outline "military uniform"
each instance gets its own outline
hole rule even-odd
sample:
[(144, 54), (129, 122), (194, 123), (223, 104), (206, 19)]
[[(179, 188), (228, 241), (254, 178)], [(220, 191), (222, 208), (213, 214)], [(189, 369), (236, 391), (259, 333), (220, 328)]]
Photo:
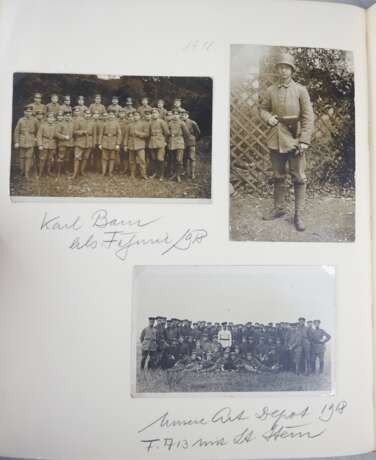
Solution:
[(102, 148), (102, 175), (106, 175), (107, 162), (109, 162), (109, 175), (112, 176), (121, 140), (121, 129), (119, 123), (116, 119), (109, 119), (104, 122), (103, 126), (99, 129), (99, 138), (98, 143)]
[(96, 125), (94, 121), (90, 118), (86, 118), (78, 117), (77, 121), (74, 125), (74, 173), (73, 178), (77, 177), (80, 172), (84, 175), (86, 168), (87, 163), (90, 157), (92, 150), (96, 144)]
[(179, 119), (177, 120), (173, 119), (168, 123), (169, 133), (168, 147), (171, 154), (174, 155), (176, 163), (176, 176), (179, 183), (181, 181), (180, 176), (182, 172), (184, 151), (185, 145), (185, 138), (188, 137), (188, 131), (184, 122)]
[(59, 171), (63, 163), (69, 160), (70, 154), (72, 150), (74, 145), (73, 132), (73, 125), (74, 125), (72, 120), (65, 120), (57, 125), (57, 134), (56, 134), (58, 141), (58, 146), (57, 144), (58, 151), (58, 155), (57, 160), (59, 164)]
[(148, 104), (146, 105), (140, 105), (137, 109), (137, 113), (138, 111), (142, 118), (143, 116), (144, 118), (145, 112), (150, 112), (152, 111), (152, 107)]
[(120, 110), (122, 110), (122, 107), (118, 104), (110, 104), (107, 109), (107, 112), (114, 112), (116, 115), (117, 118), (119, 115)]
[(105, 106), (101, 103), (97, 103), (95, 102), (91, 104), (90, 103), (89, 110), (93, 115), (96, 111), (97, 112), (101, 115), (105, 112), (106, 112)]
[(85, 105), (81, 105), (77, 104), (79, 105), (74, 106), (74, 112), (77, 112), (78, 111), (81, 115), (88, 110), (88, 107)]
[(47, 114), (50, 113), (52, 113), (56, 115), (57, 113), (61, 112), (61, 107), (59, 103), (57, 102), (51, 102), (46, 105), (46, 110)]
[(136, 165), (136, 160), (139, 165), (141, 176), (142, 178), (147, 179), (146, 171), (146, 167), (145, 150), (147, 144), (147, 140), (149, 136), (149, 126), (145, 121), (140, 119), (131, 123), (127, 125), (124, 138), (124, 149), (129, 150), (129, 158), (131, 177), (135, 177)]
[(34, 102), (30, 104), (31, 109), (32, 107), (32, 112), (34, 116), (38, 113), (36, 112), (41, 112), (44, 114), (46, 114), (47, 110), (46, 105), (42, 103), (36, 102)]
[(148, 145), (151, 155), (151, 159), (158, 162), (157, 173), (162, 181), (163, 180), (164, 174), (164, 162), (167, 142), (166, 139), (168, 138), (169, 132), (166, 122), (159, 118), (151, 120), (149, 130), (150, 128), (150, 136)]
[(324, 368), (324, 357), (326, 345), (325, 346), (326, 342), (330, 340), (331, 336), (329, 334), (319, 327), (312, 329), (310, 333), (311, 347), (311, 369), (314, 373), (316, 369), (316, 364), (317, 358), (319, 361), (319, 372), (322, 373)]
[[(305, 174), (306, 162), (304, 148), (310, 144), (314, 123), (313, 109), (307, 89), (302, 85), (291, 79), (281, 80), (268, 88), (261, 101), (260, 108), (260, 116), (271, 127), (267, 136), (267, 144), (270, 151), (271, 160), (274, 176), (274, 209), (269, 216), (265, 216), (266, 221), (285, 215), (284, 204), (286, 192), (286, 163), (290, 164), (289, 169), (294, 184), (295, 198), (295, 215), (294, 220), (297, 230), (304, 230), (305, 226), (301, 216), (304, 203), (307, 178)], [(289, 55), (283, 55), (277, 60), (276, 65), (289, 65), (294, 72), (295, 68), (293, 57)]]
[(37, 139), (39, 150), (39, 158), (41, 163), (40, 170), (41, 175), (43, 175), (45, 164), (47, 163), (48, 168), (48, 172), (51, 173), (52, 166), (55, 160), (57, 143), (56, 141), (57, 137), (57, 124), (46, 121), (41, 124), (37, 134)]
[(153, 361), (154, 355), (157, 349), (157, 333), (156, 329), (152, 326), (148, 326), (142, 330), (140, 338), (142, 350), (141, 369), (143, 370), (145, 366), (147, 358), (149, 358), (148, 368), (153, 367)]
[[(24, 172), (27, 178), (32, 167), (33, 151), (34, 147), (37, 133), (37, 129), (38, 125), (36, 120), (31, 116), (24, 116), (18, 120), (14, 133), (14, 142), (15, 146), (19, 151), (20, 168), (23, 174)], [(30, 114), (32, 113), (32, 109), (30, 107), (25, 109)]]

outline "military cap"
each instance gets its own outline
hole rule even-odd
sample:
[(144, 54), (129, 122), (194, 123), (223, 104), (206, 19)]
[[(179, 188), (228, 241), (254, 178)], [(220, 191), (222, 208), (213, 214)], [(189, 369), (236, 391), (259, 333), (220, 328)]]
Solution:
[(151, 111), (149, 110), (145, 110), (144, 113), (144, 115), (148, 114), (149, 116), (151, 113)]
[(36, 115), (44, 115), (44, 112), (39, 110), (36, 112)]
[(227, 325), (227, 322), (223, 322), (220, 324), (224, 325)]
[(307, 320), (303, 317), (301, 317), (297, 319), (299, 320), (297, 321), (305, 321)]
[(84, 96), (80, 95), (79, 97), (78, 95), (78, 100), (84, 100)]
[(123, 107), (119, 109), (119, 112), (126, 112), (126, 111)]
[(51, 96), (52, 97), (56, 96), (57, 98), (58, 96), (58, 94), (56, 93), (52, 93)]
[(154, 112), (158, 112), (159, 114), (159, 109), (155, 107), (153, 107), (151, 111)]
[(42, 94), (38, 92), (34, 94), (34, 97), (37, 97), (42, 98)]
[(162, 98), (158, 99), (157, 103), (158, 102), (164, 102), (164, 99), (160, 99)]
[(119, 98), (118, 96), (117, 96), (112, 96), (112, 100), (117, 100), (118, 102)]
[(156, 318), (152, 317), (147, 318), (151, 321), (152, 320), (156, 320), (154, 319)]
[(280, 64), (285, 64), (290, 66), (293, 70), (294, 72), (296, 69), (294, 59), (294, 58), (291, 54), (285, 53), (281, 53), (277, 58), (275, 63), (275, 67), (276, 66)]
[(166, 322), (168, 323), (171, 323), (171, 320), (169, 319), (168, 318)]
[(179, 113), (181, 114), (188, 113), (185, 109), (181, 108), (180, 110), (179, 108)]
[(162, 318), (160, 316), (156, 316), (155, 319), (158, 320)]
[(59, 116), (63, 116), (63, 112), (61, 111), (60, 111), (56, 114)]
[(93, 96), (96, 97), (101, 97), (101, 94), (99, 93), (97, 93)]
[(195, 326), (197, 325), (197, 322), (193, 322), (192, 325)]
[(71, 99), (70, 95), (66, 95), (65, 97), (64, 95), (64, 100), (70, 100)]
[(180, 114), (180, 111), (178, 109), (174, 109), (174, 111), (173, 109), (171, 113), (174, 114)]
[(180, 98), (176, 98), (175, 97), (174, 102), (179, 101), (181, 102), (183, 100)]
[(51, 117), (55, 118), (55, 114), (53, 112), (49, 112), (47, 115), (47, 118), (53, 116)]
[(71, 112), (69, 111), (64, 111), (64, 114), (62, 115), (71, 115)]
[(108, 114), (116, 114), (116, 111), (112, 109), (110, 109), (109, 111), (108, 109)]
[(316, 319), (312, 322), (317, 323), (321, 323), (321, 320)]
[(132, 98), (131, 97), (127, 97), (126, 100), (126, 104), (132, 104)]
[(24, 111), (28, 111), (26, 112), (32, 111), (32, 106), (28, 105), (25, 105), (24, 107)]

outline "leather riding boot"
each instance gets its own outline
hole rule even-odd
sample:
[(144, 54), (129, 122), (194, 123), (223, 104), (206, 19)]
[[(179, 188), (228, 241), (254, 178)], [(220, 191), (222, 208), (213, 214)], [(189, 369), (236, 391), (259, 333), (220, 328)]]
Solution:
[(302, 218), (302, 213), (304, 208), (306, 189), (306, 184), (296, 184), (295, 182), (294, 186), (295, 202), (295, 213), (294, 220), (295, 228), (299, 231), (303, 231), (305, 230), (305, 226), (304, 222)]
[(109, 176), (112, 177), (113, 177), (114, 168), (115, 164), (115, 161), (114, 160), (110, 160), (109, 163)]
[(26, 179), (29, 179), (30, 177), (30, 173), (32, 166), (33, 160), (31, 159), (26, 159), (25, 162), (25, 175)]
[(282, 217), (286, 214), (285, 205), (286, 188), (285, 184), (277, 180), (274, 184), (274, 208), (268, 213), (263, 216), (263, 220), (273, 220)]
[(196, 177), (196, 161), (194, 160), (192, 160), (191, 165), (191, 178), (194, 180)]
[(21, 173), (23, 176), (25, 173), (25, 160), (21, 159), (19, 164)]
[(163, 181), (164, 179), (164, 172), (165, 166), (164, 161), (160, 161), (159, 164), (159, 175), (160, 179), (158, 180)]
[(131, 178), (135, 178), (136, 166), (134, 163), (130, 163), (130, 176)]
[(75, 160), (74, 163), (74, 172), (72, 177), (73, 179), (77, 178), (78, 174), (79, 174), (80, 164), (80, 160)]
[(176, 179), (179, 184), (181, 181), (181, 177), (180, 177), (182, 173), (182, 165), (181, 163), (177, 163), (176, 166)]
[(104, 177), (106, 175), (107, 171), (107, 165), (108, 161), (107, 160), (103, 160), (102, 158), (102, 176)]
[(140, 165), (140, 169), (141, 177), (146, 180), (148, 179), (148, 177), (146, 173), (146, 166), (141, 164)]

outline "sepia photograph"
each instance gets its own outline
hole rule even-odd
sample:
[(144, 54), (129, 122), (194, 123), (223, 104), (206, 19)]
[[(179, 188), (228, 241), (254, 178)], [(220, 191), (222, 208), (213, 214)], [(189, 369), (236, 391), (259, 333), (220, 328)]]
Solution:
[(13, 78), (13, 107), (10, 179), (10, 197), (62, 197), (211, 199), (212, 78), (202, 77), (93, 75), (33, 73), (14, 73)]
[(335, 269), (331, 266), (140, 266), (134, 268), (132, 307), (133, 312), (132, 353), (132, 396), (171, 395), (185, 393), (228, 393), (279, 392), (331, 392), (333, 387), (333, 374), (335, 327)]
[(353, 53), (348, 51), (333, 49), (231, 44), (230, 138), (230, 239), (234, 241), (270, 241), (351, 242), (355, 240), (355, 119)]

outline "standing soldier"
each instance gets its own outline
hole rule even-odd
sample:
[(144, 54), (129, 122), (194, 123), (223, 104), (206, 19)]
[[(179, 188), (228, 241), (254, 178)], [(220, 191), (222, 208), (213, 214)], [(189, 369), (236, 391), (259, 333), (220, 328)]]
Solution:
[(148, 98), (147, 97), (143, 97), (141, 100), (141, 105), (139, 106), (137, 110), (141, 117), (144, 117), (145, 113), (145, 111), (151, 112), (152, 108), (149, 104)]
[(56, 136), (58, 140), (57, 142), (58, 156), (57, 158), (58, 166), (57, 176), (59, 177), (63, 171), (64, 165), (69, 159), (70, 154), (73, 143), (73, 124), (71, 114), (68, 110), (65, 114), (59, 113), (58, 116), (57, 131)]
[(107, 166), (109, 163), (109, 176), (112, 177), (114, 169), (115, 161), (120, 147), (121, 137), (121, 131), (120, 126), (118, 122), (115, 117), (115, 112), (111, 111), (108, 114), (108, 120), (104, 123), (99, 132), (99, 136), (98, 147), (102, 152), (102, 176), (105, 176), (107, 172)]
[(126, 128), (129, 122), (125, 108), (121, 108), (119, 111), (119, 124), (121, 131), (121, 135), (120, 150), (119, 155), (120, 153), (120, 169), (122, 173), (126, 174), (128, 169), (128, 163), (127, 152), (124, 151), (124, 147), (123, 144)]
[(223, 349), (231, 348), (232, 344), (232, 337), (231, 333), (228, 329), (227, 326), (227, 322), (222, 322), (222, 328), (218, 333), (218, 341), (220, 345), (221, 345)]
[(22, 175), (25, 175), (26, 179), (30, 179), (30, 173), (33, 162), (33, 152), (37, 131), (38, 123), (32, 115), (32, 106), (24, 106), (24, 116), (18, 120), (14, 134), (14, 145), (15, 149), (19, 150), (19, 154), (20, 168)]
[(187, 166), (188, 172), (193, 180), (196, 178), (196, 150), (197, 138), (201, 135), (200, 130), (197, 123), (189, 118), (189, 112), (185, 111), (183, 113), (183, 119), (187, 128), (189, 134), (186, 139), (186, 150)]
[(168, 146), (171, 156), (175, 158), (176, 171), (175, 169), (177, 182), (181, 183), (181, 177), (183, 166), (183, 160), (185, 144), (184, 138), (188, 138), (188, 131), (186, 127), (184, 122), (179, 118), (179, 112), (176, 108), (173, 112), (172, 120), (170, 121), (168, 126), (169, 130), (169, 139)]
[(148, 369), (152, 368), (154, 364), (154, 356), (157, 350), (157, 331), (154, 327), (154, 317), (149, 317), (149, 325), (142, 330), (140, 339), (141, 343), (142, 350), (141, 365), (140, 364), (141, 370), (144, 370), (147, 358), (149, 358), (147, 366), (147, 370)]
[(127, 97), (126, 100), (126, 104), (124, 108), (126, 112), (127, 116), (128, 116), (130, 112), (135, 112), (136, 110), (133, 105), (133, 102), (131, 97)]
[(319, 361), (319, 371), (322, 375), (324, 368), (324, 364), (325, 344), (332, 338), (327, 332), (320, 328), (321, 320), (313, 320), (314, 327), (310, 333), (311, 339), (311, 369), (314, 374), (316, 370), (316, 364), (317, 358)]
[(64, 95), (64, 101), (60, 109), (60, 110), (64, 115), (67, 111), (68, 112), (72, 113), (71, 99), (70, 95), (66, 95), (65, 97)]
[(305, 231), (305, 226), (302, 215), (304, 205), (307, 179), (305, 174), (306, 162), (305, 153), (310, 143), (313, 130), (314, 120), (313, 109), (307, 89), (293, 80), (292, 75), (296, 69), (293, 56), (283, 53), (276, 62), (276, 67), (279, 77), (279, 82), (269, 87), (260, 105), (260, 116), (270, 127), (267, 144), (270, 151), (272, 167), (274, 174), (274, 209), (268, 214), (264, 216), (264, 220), (272, 220), (285, 215), (286, 175), (286, 166), (288, 162), (290, 175), (294, 184), (295, 202), (295, 210), (294, 223), (297, 231)]
[[(35, 135), (35, 140), (34, 159), (36, 169), (38, 177), (39, 175), (40, 168), (39, 159), (39, 153), (37, 139)], [(39, 111), (37, 111), (35, 115), (36, 125), (36, 133), (37, 133), (41, 125), (44, 120), (45, 112)]]
[(47, 110), (47, 115), (48, 113), (52, 113), (56, 116), (59, 111), (61, 110), (59, 102), (59, 98), (57, 94), (52, 94), (51, 97), (51, 102), (47, 104), (46, 108)]
[(29, 106), (31, 106), (33, 115), (35, 116), (37, 113), (38, 112), (42, 112), (44, 116), (45, 113), (46, 115), (46, 107), (42, 102), (42, 94), (38, 92), (39, 93), (35, 93), (33, 103)]
[[(103, 127), (104, 122), (101, 118), (99, 112), (95, 111), (92, 116), (92, 120), (95, 126), (95, 137), (96, 141), (91, 154), (91, 168), (95, 173), (97, 170), (101, 170), (101, 160), (102, 154), (99, 148), (99, 135), (102, 125)], [(103, 113), (102, 116), (104, 115)]]
[(77, 104), (74, 108), (74, 112), (79, 112), (83, 117), (84, 112), (89, 109), (88, 108), (85, 104), (84, 96), (78, 96), (77, 103)]
[(182, 106), (182, 102), (181, 98), (175, 98), (173, 102), (173, 106), (171, 110), (173, 111), (176, 110), (180, 113), (179, 114), (184, 111), (184, 108)]
[(53, 112), (49, 112), (47, 116), (47, 120), (42, 123), (38, 131), (37, 135), (37, 139), (39, 151), (40, 167), (40, 176), (43, 176), (46, 167), (49, 175), (53, 174), (52, 173), (52, 167), (55, 160), (56, 152), (56, 139), (57, 127), (55, 123), (55, 117)]
[(73, 180), (81, 173), (81, 175), (85, 175), (86, 166), (92, 150), (95, 145), (96, 139), (96, 126), (91, 118), (91, 114), (89, 110), (86, 110), (84, 114), (84, 118), (78, 116), (78, 120), (74, 126), (75, 145), (74, 158), (74, 169)]
[(160, 116), (161, 119), (164, 120), (166, 119), (167, 111), (164, 106), (165, 104), (163, 99), (159, 99), (157, 102), (157, 106)]
[(136, 170), (136, 162), (139, 164), (140, 172), (142, 178), (147, 180), (146, 170), (145, 149), (147, 140), (149, 136), (149, 127), (147, 123), (141, 119), (139, 112), (133, 112), (133, 122), (127, 125), (123, 144), (125, 150), (129, 151), (130, 176), (134, 179)]
[(117, 96), (113, 96), (112, 99), (112, 104), (108, 106), (107, 111), (108, 112), (114, 112), (117, 118), (119, 115), (119, 113), (122, 108), (119, 104), (119, 99)]
[(90, 113), (93, 114), (94, 112), (98, 112), (101, 114), (102, 114), (107, 111), (106, 110), (105, 107), (102, 103), (101, 95), (100, 94), (96, 94), (94, 98), (94, 102), (89, 106)]

